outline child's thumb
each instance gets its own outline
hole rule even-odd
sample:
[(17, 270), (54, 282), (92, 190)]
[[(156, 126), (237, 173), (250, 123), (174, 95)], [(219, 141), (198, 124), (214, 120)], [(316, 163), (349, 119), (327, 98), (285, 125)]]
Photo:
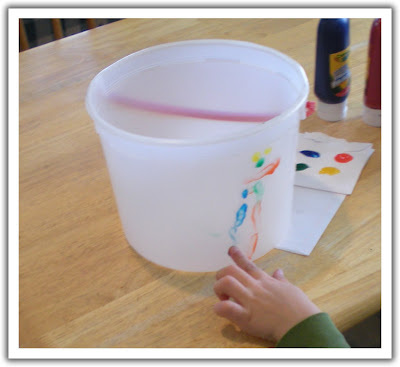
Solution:
[(272, 277), (278, 280), (288, 282), (284, 275), (284, 273), (282, 269), (278, 269), (273, 273)]

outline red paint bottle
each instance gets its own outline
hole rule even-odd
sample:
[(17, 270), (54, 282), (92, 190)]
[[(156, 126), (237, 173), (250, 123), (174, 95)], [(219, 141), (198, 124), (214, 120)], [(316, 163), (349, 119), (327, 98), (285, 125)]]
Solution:
[(372, 24), (370, 34), (368, 56), (367, 77), (364, 95), (363, 119), (366, 124), (373, 126), (380, 127), (381, 125), (381, 19), (375, 19)]

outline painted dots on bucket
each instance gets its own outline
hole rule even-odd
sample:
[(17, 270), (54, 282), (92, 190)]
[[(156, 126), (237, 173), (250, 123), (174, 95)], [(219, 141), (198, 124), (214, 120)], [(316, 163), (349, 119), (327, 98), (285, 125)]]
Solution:
[[(252, 160), (255, 164), (255, 168), (259, 168), (263, 166), (265, 162), (265, 157), (260, 151), (255, 153), (254, 153), (252, 157)], [(272, 150), (272, 148), (270, 147), (268, 148), (267, 148), (263, 151), (264, 155), (268, 155)]]
[(264, 193), (264, 187), (261, 181), (257, 181), (253, 186), (253, 191), (257, 198), (257, 200), (261, 200)]
[(257, 153), (254, 153), (252, 157), (252, 161), (256, 163), (260, 160), (261, 156), (261, 153), (259, 152), (255, 152)]
[(261, 167), (264, 163), (265, 159), (262, 157), (257, 161), (256, 166), (256, 168)]

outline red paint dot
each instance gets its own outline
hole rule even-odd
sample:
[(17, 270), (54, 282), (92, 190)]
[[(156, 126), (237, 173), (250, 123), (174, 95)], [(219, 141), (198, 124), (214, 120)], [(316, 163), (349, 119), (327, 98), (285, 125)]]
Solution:
[(334, 159), (338, 162), (341, 163), (347, 163), (354, 159), (352, 155), (345, 153), (340, 153), (342, 154), (337, 154)]

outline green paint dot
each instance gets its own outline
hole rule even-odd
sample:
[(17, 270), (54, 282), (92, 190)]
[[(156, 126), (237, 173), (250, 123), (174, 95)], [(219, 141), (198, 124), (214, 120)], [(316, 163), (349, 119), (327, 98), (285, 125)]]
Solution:
[(257, 162), (256, 165), (257, 168), (262, 166), (265, 160), (262, 156)]
[(255, 183), (253, 187), (253, 191), (258, 199), (260, 199), (264, 193), (264, 187), (260, 181), (259, 181)]
[(296, 165), (296, 171), (301, 171), (306, 169), (310, 167), (308, 165), (303, 163), (300, 163)]

